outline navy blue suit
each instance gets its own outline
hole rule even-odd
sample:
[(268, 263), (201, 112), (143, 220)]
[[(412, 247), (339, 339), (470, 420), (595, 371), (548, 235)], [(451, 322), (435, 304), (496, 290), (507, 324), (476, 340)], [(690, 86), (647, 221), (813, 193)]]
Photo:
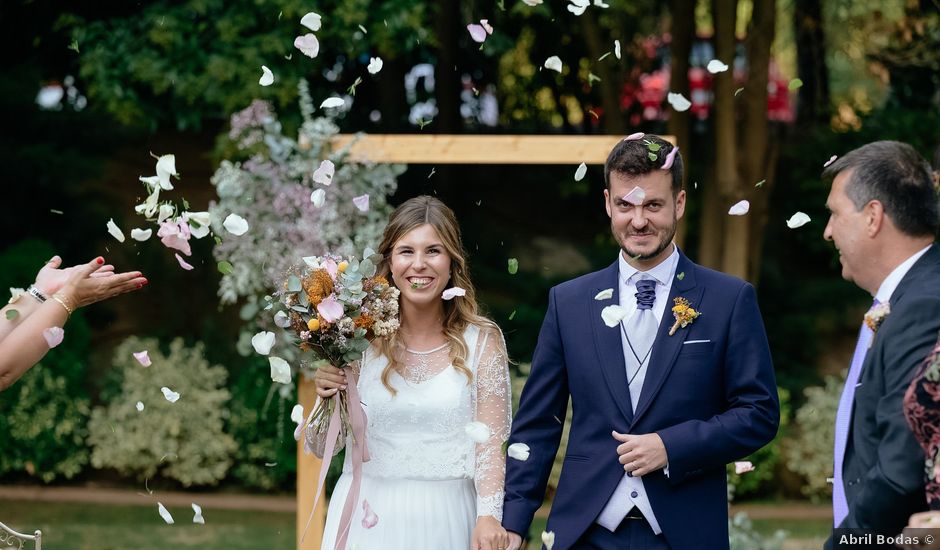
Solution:
[[(659, 469), (643, 478), (650, 502), (668, 544), (675, 549), (720, 549), (729, 547), (725, 464), (748, 455), (772, 440), (779, 425), (779, 403), (769, 349), (753, 286), (739, 279), (695, 265), (681, 253), (668, 302), (652, 351), (649, 367), (635, 414), (629, 393), (619, 327), (608, 328), (601, 319), (602, 308), (619, 303), (619, 263), (554, 287), (533, 358), (531, 373), (525, 387), (509, 441), (528, 444), (531, 452), (527, 461), (508, 459), (503, 526), (525, 537), (534, 514), (542, 502), (563, 427), (569, 396), (572, 400), (573, 417), (564, 464), (547, 527), (556, 537), (555, 550), (568, 550), (595, 521), (624, 474), (611, 431), (633, 434), (658, 433), (666, 446), (670, 476)], [(702, 316), (670, 337), (668, 333), (674, 321), (671, 309), (677, 296), (685, 297)], [(610, 300), (594, 300), (595, 295), (606, 288), (615, 291)], [(683, 341), (710, 340), (684, 345)]]

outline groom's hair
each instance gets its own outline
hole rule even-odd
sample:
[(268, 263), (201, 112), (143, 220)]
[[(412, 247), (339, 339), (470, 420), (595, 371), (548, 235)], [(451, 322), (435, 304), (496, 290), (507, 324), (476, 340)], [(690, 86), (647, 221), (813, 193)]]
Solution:
[[(610, 174), (616, 172), (634, 176), (644, 175), (663, 168), (668, 156), (676, 147), (659, 136), (652, 134), (646, 134), (636, 139), (622, 139), (610, 152), (605, 164), (604, 176), (606, 189), (610, 190)], [(676, 150), (672, 165), (669, 169), (672, 177), (672, 191), (674, 198), (681, 191), (683, 182), (683, 160), (680, 152)]]
[(885, 212), (899, 230), (906, 235), (916, 237), (935, 235), (940, 227), (940, 199), (934, 186), (933, 175), (930, 165), (914, 148), (907, 144), (895, 141), (876, 141), (851, 151), (825, 168), (822, 174), (823, 179), (830, 181), (843, 171), (852, 170), (845, 187), (846, 193), (858, 212), (872, 200), (878, 200), (883, 205)]

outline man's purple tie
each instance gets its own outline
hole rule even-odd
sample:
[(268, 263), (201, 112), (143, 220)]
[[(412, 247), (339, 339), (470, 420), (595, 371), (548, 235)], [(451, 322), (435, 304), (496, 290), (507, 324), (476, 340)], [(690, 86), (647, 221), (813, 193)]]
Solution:
[[(841, 396), (837, 411), (835, 426), (834, 450), (833, 503), (834, 524), (837, 528), (848, 515), (848, 504), (846, 498), (842, 471), (847, 443), (851, 433), (850, 430), (853, 411), (854, 395), (862, 367), (873, 337), (873, 332), (863, 321), (859, 334), (857, 344)], [(875, 298), (872, 308), (880, 303)]]

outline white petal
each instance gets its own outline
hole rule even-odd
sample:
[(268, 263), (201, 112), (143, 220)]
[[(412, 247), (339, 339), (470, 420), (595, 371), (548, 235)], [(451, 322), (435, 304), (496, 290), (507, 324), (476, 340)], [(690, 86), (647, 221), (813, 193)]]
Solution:
[(531, 7), (534, 7), (539, 5), (543, 3), (543, 0), (522, 0), (525, 4)]
[(789, 228), (793, 229), (798, 228), (802, 226), (811, 221), (810, 217), (806, 214), (802, 212), (795, 212), (786, 223)]
[(112, 217), (107, 224), (107, 231), (117, 240), (122, 243), (125, 241), (125, 237), (123, 233), (120, 228), (118, 228)]
[(267, 355), (270, 353), (271, 349), (275, 343), (275, 335), (273, 332), (265, 331), (261, 331), (253, 336), (251, 340), (252, 345), (257, 353), (263, 355)]
[(529, 445), (522, 443), (514, 443), (508, 447), (507, 452), (509, 457), (521, 461), (525, 461), (529, 458), (530, 450)]
[(177, 402), (180, 397), (180, 394), (171, 390), (167, 387), (161, 387), (161, 390), (166, 400), (172, 403)]
[(136, 408), (138, 412), (142, 412), (143, 411), (145, 407), (143, 402), (139, 401), (136, 404)]
[(156, 172), (161, 188), (165, 190), (172, 190), (173, 186), (170, 182), (170, 177), (179, 175), (176, 170), (175, 163), (175, 154), (167, 154), (159, 157), (156, 166)]
[(314, 172), (312, 177), (314, 182), (329, 186), (330, 185), (335, 174), (335, 164), (331, 161), (327, 159), (322, 161), (318, 167)]
[(291, 383), (291, 372), (290, 365), (284, 360), (278, 357), (272, 356), (269, 359), (271, 378), (274, 382), (286, 384)]
[(316, 208), (322, 207), (325, 201), (325, 190), (321, 189), (318, 189), (312, 192), (310, 199), (313, 204)]
[(675, 93), (669, 92), (667, 96), (667, 101), (675, 110), (679, 112), (683, 112), (687, 110), (691, 107), (691, 102), (680, 93)]
[(555, 542), (555, 536), (554, 532), (550, 531), (546, 531), (541, 533), (541, 539), (547, 550), (552, 550), (553, 546)]
[(211, 217), (210, 213), (206, 211), (198, 212), (187, 212), (189, 211), (183, 213), (182, 217), (189, 225), (191, 236), (200, 239), (209, 234), (211, 227)]
[(303, 405), (297, 403), (292, 409), (290, 417), (293, 422), (299, 424), (304, 422)]
[(367, 67), (367, 71), (371, 74), (377, 74), (382, 69), (384, 65), (383, 60), (379, 57), (372, 57)]
[(599, 293), (595, 295), (594, 299), (599, 301), (602, 300), (612, 299), (614, 288), (609, 288), (599, 292)]
[(158, 510), (159, 514), (167, 524), (174, 524), (174, 521), (171, 515), (162, 503), (158, 502)]
[(296, 37), (293, 45), (305, 55), (311, 58), (315, 58), (319, 52), (319, 43), (315, 35), (311, 33), (304, 34), (306, 35)]
[(275, 314), (274, 318), (274, 322), (277, 327), (284, 328), (290, 326), (290, 320), (288, 315), (284, 311), (280, 311)]
[(609, 4), (604, 3), (602, 0), (593, 0), (593, 5), (597, 6), (601, 8), (605, 8), (605, 9), (610, 7)]
[(358, 209), (362, 212), (367, 212), (369, 209), (369, 196), (370, 195), (366, 194), (361, 196), (355, 197), (352, 200), (357, 209)]
[(150, 176), (146, 177), (140, 176), (139, 179), (142, 182), (146, 183), (150, 189), (154, 189), (160, 186), (160, 178), (157, 176)]
[(618, 60), (622, 58), (621, 48), (621, 44), (619, 40), (615, 40), (614, 43), (614, 52), (615, 56)]
[(261, 67), (262, 71), (262, 75), (258, 82), (262, 86), (269, 86), (274, 83), (274, 76), (270, 69), (263, 65)]
[(755, 469), (753, 465), (750, 461), (734, 461), (735, 469), (735, 473), (739, 475), (748, 472), (752, 471)]
[(729, 67), (728, 65), (716, 59), (712, 59), (714, 60), (709, 61), (706, 68), (709, 73), (714, 74), (727, 71)]
[(300, 22), (302, 25), (313, 31), (318, 31), (321, 27), (321, 16), (314, 12), (309, 12), (303, 16)]
[(64, 328), (54, 326), (43, 330), (42, 334), (49, 348), (55, 348), (64, 340)]
[(452, 287), (445, 290), (442, 294), (442, 300), (450, 300), (458, 296), (465, 296), (466, 290), (462, 288), (458, 287)]
[(569, 11), (575, 15), (578, 16), (582, 15), (590, 3), (589, 1), (575, 0), (569, 0), (572, 2), (567, 7), (568, 11)]
[(223, 227), (235, 236), (240, 236), (246, 233), (249, 228), (248, 222), (243, 218), (237, 214), (231, 213), (226, 218), (223, 223)]
[(742, 200), (732, 206), (729, 210), (728, 214), (738, 216), (746, 215), (749, 210), (749, 201), (745, 200)]
[(485, 29), (488, 34), (492, 35), (494, 31), (493, 27), (488, 23), (488, 19), (481, 19), (480, 21), (480, 25)]
[(192, 502), (192, 508), (194, 512), (194, 516), (193, 521), (194, 524), (205, 524), (205, 521), (202, 515), (202, 510), (200, 506)]
[(150, 358), (147, 350), (139, 352), (133, 352), (133, 355), (140, 365), (144, 367), (148, 367), (151, 366), (152, 362)]
[(574, 177), (575, 181), (581, 181), (586, 174), (587, 168), (586, 164), (583, 161), (576, 170)]
[(485, 424), (478, 421), (468, 423), (465, 427), (465, 432), (471, 439), (477, 443), (485, 443), (489, 438), (491, 434), (490, 428)]
[(559, 73), (563, 72), (562, 71), (562, 62), (558, 56), (551, 56), (544, 62), (544, 66), (546, 69), (553, 70)]
[(609, 327), (615, 327), (623, 320), (626, 315), (626, 309), (618, 305), (610, 305), (603, 309), (601, 314), (603, 322)]
[(836, 155), (832, 155), (826, 163), (823, 164), (824, 168), (828, 167), (831, 164), (836, 160), (837, 160), (838, 156)]
[(131, 230), (131, 235), (132, 239), (142, 242), (147, 240), (151, 237), (152, 233), (152, 229), (142, 229), (136, 228)]
[(335, 108), (339, 108), (345, 106), (345, 102), (343, 98), (334, 96), (326, 99), (321, 103), (320, 108), (322, 109)]
[(169, 204), (161, 204), (159, 207), (157, 222), (159, 223), (162, 222), (174, 214), (174, 207)]
[(635, 186), (632, 190), (623, 197), (624, 201), (635, 206), (642, 205), (645, 200), (645, 190), (638, 186)]

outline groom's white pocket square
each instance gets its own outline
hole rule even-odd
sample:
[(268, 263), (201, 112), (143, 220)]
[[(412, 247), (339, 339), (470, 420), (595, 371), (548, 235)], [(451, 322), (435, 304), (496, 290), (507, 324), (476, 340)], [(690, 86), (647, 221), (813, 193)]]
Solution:
[(704, 340), (692, 340), (684, 341), (682, 345), (701, 344), (706, 343), (710, 343), (711, 341), (710, 339), (706, 339)]

